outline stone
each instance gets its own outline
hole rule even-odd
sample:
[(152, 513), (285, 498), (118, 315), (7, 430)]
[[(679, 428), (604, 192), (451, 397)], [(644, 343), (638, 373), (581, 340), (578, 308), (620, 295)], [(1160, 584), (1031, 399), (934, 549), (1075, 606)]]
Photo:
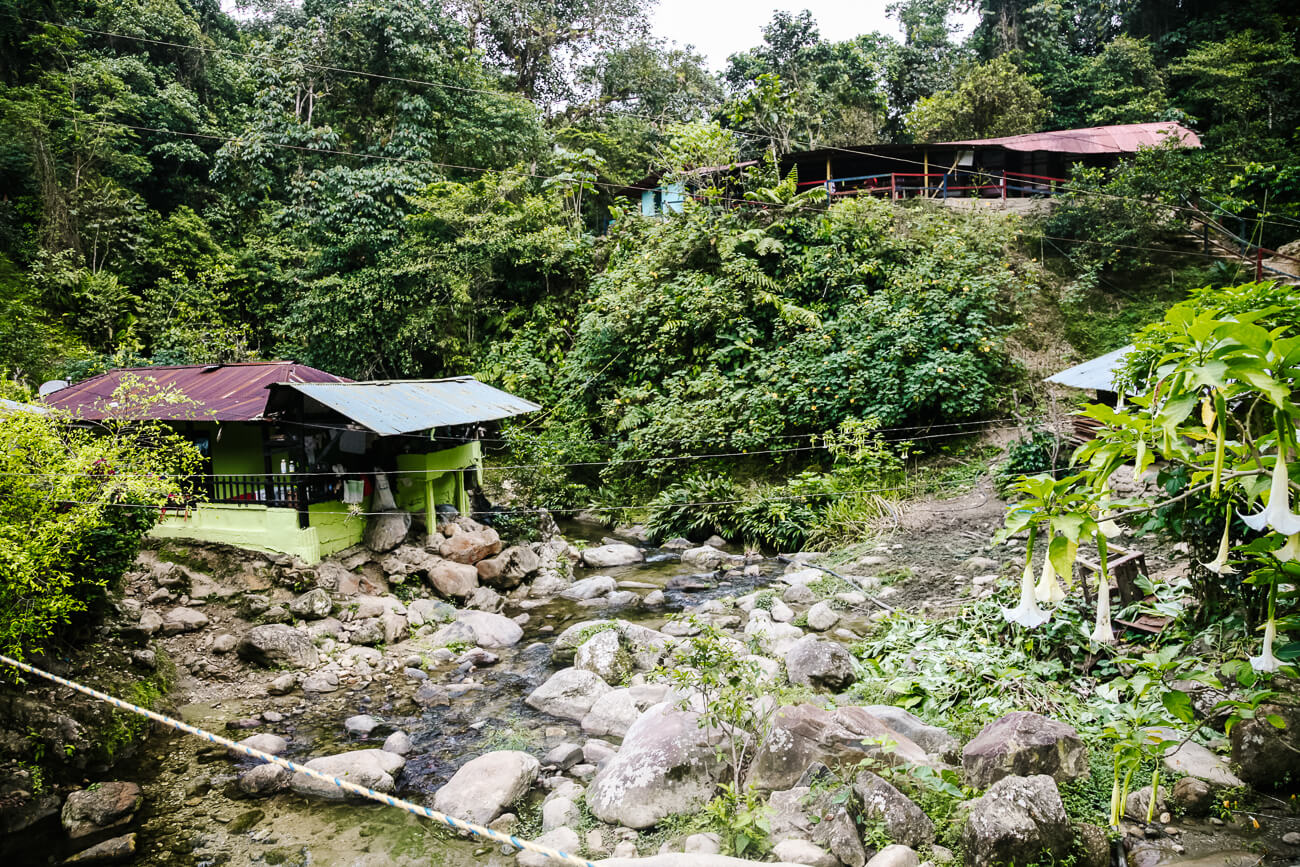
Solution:
[(805, 636), (794, 644), (785, 655), (786, 670), (791, 683), (829, 689), (833, 691), (841, 691), (856, 682), (857, 678), (850, 655), (841, 645), (811, 636)]
[(297, 676), (292, 673), (286, 673), (274, 679), (267, 687), (268, 694), (273, 695), (285, 695), (292, 691), (297, 684)]
[(616, 581), (610, 576), (594, 576), (576, 581), (559, 593), (560, 597), (576, 601), (581, 601), (609, 595), (616, 590)]
[[(364, 749), (313, 759), (305, 763), (305, 767), (333, 777), (384, 793), (391, 793), (395, 788), (395, 777), (405, 765), (405, 759), (401, 756), (378, 749)], [(329, 801), (354, 800), (358, 798), (327, 782), (299, 772), (292, 776), (290, 786), (297, 794)]]
[(683, 852), (707, 855), (713, 855), (721, 853), (721, 838), (717, 833), (695, 833), (688, 836), (683, 843)]
[(866, 819), (881, 823), (890, 840), (914, 848), (933, 842), (935, 831), (933, 824), (920, 807), (886, 780), (869, 771), (863, 771), (857, 775), (853, 787), (862, 805), (862, 814)]
[(1172, 801), (1180, 807), (1184, 813), (1190, 816), (1204, 816), (1208, 814), (1212, 805), (1215, 801), (1215, 789), (1207, 782), (1196, 777), (1189, 776), (1180, 778), (1176, 781), (1170, 794)]
[(1296, 831), (1290, 831), (1282, 835), (1282, 842), (1287, 845), (1300, 847), (1300, 832)]
[(538, 571), (542, 564), (541, 558), (530, 546), (513, 546), (502, 550), (499, 554), (479, 561), (476, 565), (479, 582), (501, 589), (512, 589), (520, 585), (524, 579)]
[(163, 617), (162, 630), (164, 634), (169, 635), (198, 631), (206, 627), (210, 621), (203, 612), (193, 608), (179, 607), (170, 610)]
[(583, 756), (583, 748), (576, 744), (566, 742), (558, 745), (549, 751), (543, 760), (545, 765), (553, 765), (561, 770), (566, 770), (581, 761)]
[(815, 604), (808, 610), (806, 618), (808, 628), (820, 632), (824, 632), (834, 627), (840, 620), (839, 614), (827, 603), (823, 601)]
[(726, 553), (712, 546), (704, 545), (682, 551), (681, 562), (686, 565), (710, 571), (718, 569), (730, 559)]
[(841, 863), (839, 859), (809, 841), (795, 838), (788, 838), (773, 846), (773, 853), (780, 861), (794, 863), (808, 867), (840, 867)]
[(848, 768), (867, 758), (893, 765), (910, 764), (933, 766), (932, 762), (921, 748), (904, 736), (893, 731), (862, 708), (850, 707), (828, 711), (810, 704), (778, 708), (770, 732), (757, 749), (746, 782), (763, 792), (793, 788), (811, 764), (818, 761), (833, 769)]
[(426, 624), (450, 622), (454, 620), (457, 612), (454, 607), (440, 600), (426, 599), (415, 599), (407, 607), (407, 614), (408, 620), (412, 626), (416, 627)]
[[(1300, 708), (1275, 704), (1261, 704), (1253, 719), (1243, 720), (1233, 726), (1230, 736), (1232, 758), (1244, 781), (1258, 787), (1274, 787), (1300, 778)], [(1280, 718), (1284, 725), (1280, 729), (1268, 721), (1268, 717)]]
[[(1198, 778), (1217, 788), (1234, 788), (1244, 786), (1244, 781), (1231, 770), (1225, 760), (1205, 747), (1192, 741), (1187, 741), (1167, 749), (1163, 758), (1163, 763), (1166, 768), (1174, 773)], [(1178, 736), (1170, 734), (1168, 738), (1173, 739)]]
[[(535, 841), (543, 845), (569, 853), (574, 853), (579, 851), (582, 841), (577, 832), (566, 826), (561, 826), (543, 834)], [(520, 851), (516, 859), (517, 864), (521, 867), (553, 867), (555, 862), (546, 856), (527, 851)]]
[(959, 755), (960, 741), (945, 729), (928, 724), (905, 709), (887, 705), (868, 705), (864, 709), (882, 721), (892, 730), (906, 736), (929, 754), (947, 758)]
[(817, 597), (814, 591), (810, 588), (803, 584), (795, 584), (787, 588), (782, 594), (782, 599), (785, 603), (800, 605), (809, 605), (813, 604), (817, 601)]
[(863, 867), (868, 857), (852, 815), (853, 804), (838, 800), (830, 789), (814, 790), (804, 787), (795, 787), (787, 790), (773, 792), (769, 801), (770, 840), (777, 842), (790, 838), (807, 839), (826, 849), (842, 863), (851, 867)]
[(355, 645), (371, 646), (383, 643), (385, 636), (384, 625), (379, 617), (368, 617), (363, 619), (352, 621), (348, 626), (348, 637), (350, 642)]
[(594, 635), (580, 646), (576, 652), (573, 664), (575, 668), (590, 671), (609, 683), (620, 683), (629, 676), (633, 667), (631, 657), (622, 647), (619, 634), (616, 630), (605, 630)]
[(88, 848), (66, 859), (61, 863), (68, 864), (102, 864), (128, 860), (136, 855), (137, 847), (137, 836), (135, 832), (106, 840)]
[(916, 852), (908, 846), (899, 844), (891, 844), (882, 849), (867, 862), (867, 867), (919, 867), (920, 860)]
[(372, 551), (379, 553), (391, 551), (404, 541), (411, 528), (412, 518), (410, 513), (402, 511), (390, 511), (368, 516), (364, 533), (364, 543)]
[(581, 720), (582, 729), (585, 733), (596, 736), (611, 735), (617, 737), (623, 737), (643, 711), (655, 701), (645, 703), (636, 701), (632, 689), (613, 689), (597, 697), (589, 711)]
[(458, 613), (456, 622), (471, 629), (474, 636), (474, 643), (480, 647), (491, 648), (511, 647), (523, 638), (522, 628), (511, 619), (502, 615), (484, 611), (466, 610)]
[(408, 734), (401, 730), (397, 730), (388, 735), (381, 748), (386, 752), (392, 753), (401, 756), (408, 756), (414, 749), (412, 741)]
[(405, 616), (389, 609), (379, 619), (383, 635), (383, 643), (390, 645), (395, 644), (406, 638), (409, 633), (409, 626)]
[(213, 653), (220, 654), (226, 654), (235, 650), (239, 641), (235, 636), (229, 633), (222, 633), (214, 637), (211, 649)]
[(658, 607), (664, 605), (666, 601), (666, 595), (662, 590), (656, 589), (646, 594), (642, 600), (642, 604), (648, 607)]
[(157, 612), (147, 608), (140, 616), (137, 629), (146, 636), (150, 636), (160, 631), (163, 627), (163, 619)]
[(296, 616), (308, 620), (319, 620), (329, 616), (333, 608), (333, 602), (328, 591), (318, 587), (293, 599), (289, 604), (289, 611)]
[(469, 595), (464, 602), (464, 607), (498, 614), (504, 608), (505, 600), (498, 592), (488, 587), (480, 586)]
[(446, 647), (457, 644), (465, 644), (474, 645), (477, 639), (477, 634), (469, 624), (455, 621), (438, 629), (429, 639), (431, 644), (438, 647)]
[[(495, 529), (478, 525), (481, 529), (458, 532), (440, 542), (438, 547), (439, 553), (444, 559), (463, 564), (474, 564), (484, 559), (500, 553), (502, 549), (500, 537)], [(478, 574), (476, 569), (476, 581)]]
[(431, 586), (439, 593), (445, 597), (461, 599), (468, 597), (479, 587), (479, 573), (474, 566), (450, 560), (440, 559), (426, 571), (426, 577)]
[(1056, 857), (1065, 857), (1074, 836), (1054, 779), (1045, 773), (1032, 776), (1005, 776), (997, 780), (984, 795), (972, 803), (961, 836), (969, 867), (992, 867), (1014, 863), (1021, 864), (1041, 861), (1044, 850)]
[(267, 763), (262, 763), (242, 773), (239, 777), (236, 784), (240, 791), (251, 796), (270, 796), (282, 790), (287, 784), (292, 774), (289, 770), (278, 765)]
[(687, 539), (683, 537), (673, 537), (663, 541), (659, 546), (661, 549), (669, 551), (683, 551), (692, 547), (692, 543)]
[(967, 784), (981, 790), (1008, 776), (1027, 777), (1046, 773), (1061, 782), (1082, 778), (1090, 773), (1087, 751), (1075, 728), (1029, 711), (1014, 711), (990, 723), (962, 750), (962, 762)]
[(607, 742), (601, 740), (593, 739), (587, 741), (583, 746), (583, 760), (590, 764), (597, 765), (616, 754), (617, 749)]
[[(1143, 823), (1147, 822), (1147, 813), (1152, 794), (1152, 788), (1149, 784), (1127, 794), (1124, 810), (1125, 817), (1133, 821)], [(1153, 818), (1158, 817), (1168, 809), (1164, 799), (1167, 790), (1162, 786), (1161, 791), (1161, 797), (1157, 800), (1155, 812)]]
[(549, 831), (559, 827), (579, 824), (582, 815), (575, 803), (567, 797), (562, 796), (546, 800), (542, 809), (542, 831)]
[(591, 813), (602, 821), (637, 829), (650, 827), (670, 814), (695, 812), (708, 803), (726, 768), (714, 750), (719, 734), (700, 727), (698, 714), (677, 709), (670, 702), (662, 702), (647, 709), (628, 730), (620, 750), (598, 772), (587, 789), (586, 800)]
[(61, 815), (61, 823), (71, 838), (76, 839), (107, 829), (127, 824), (143, 801), (142, 789), (136, 783), (114, 781), (97, 784), (87, 789), (71, 792), (64, 804)]
[(239, 656), (252, 663), (272, 668), (312, 668), (319, 664), (319, 656), (309, 636), (303, 632), (283, 624), (266, 624), (252, 627), (242, 638), (237, 649)]
[[(239, 741), (239, 745), (275, 756), (281, 755), (288, 749), (288, 741), (281, 736), (270, 733), (259, 733)], [(230, 755), (234, 758), (247, 758), (246, 754), (231, 750)]]
[(1108, 833), (1104, 828), (1088, 823), (1077, 823), (1074, 827), (1076, 850), (1081, 855), (1076, 867), (1111, 867), (1111, 844)]
[[(769, 613), (761, 609), (756, 609), (750, 613), (744, 632), (747, 638), (753, 637), (763, 649), (772, 655), (783, 658), (804, 635), (801, 629), (790, 623), (778, 623), (773, 621)], [(667, 625), (664, 631), (668, 631)]]
[(380, 724), (376, 718), (368, 714), (362, 714), (349, 717), (344, 722), (344, 727), (350, 736), (365, 738)]
[(612, 689), (603, 679), (589, 671), (572, 668), (565, 668), (555, 673), (544, 683), (531, 692), (525, 699), (525, 703), (537, 710), (554, 716), (579, 722), (589, 713), (597, 700)]
[(640, 549), (630, 544), (616, 542), (582, 550), (582, 563), (589, 568), (609, 568), (639, 563), (644, 560), (644, 555)]
[(491, 821), (526, 794), (538, 777), (540, 764), (536, 758), (522, 751), (503, 750), (486, 753), (467, 762), (435, 793), (433, 807), (437, 810), (467, 821), (483, 824)]
[(339, 682), (337, 674), (331, 671), (324, 671), (311, 674), (302, 679), (301, 687), (305, 693), (314, 693), (318, 694), (334, 692), (339, 688)]

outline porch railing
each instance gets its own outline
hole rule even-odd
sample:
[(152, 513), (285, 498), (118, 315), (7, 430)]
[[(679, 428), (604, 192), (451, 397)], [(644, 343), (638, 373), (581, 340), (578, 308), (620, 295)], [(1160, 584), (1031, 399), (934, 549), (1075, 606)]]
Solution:
[(919, 197), (936, 198), (996, 198), (1000, 199), (1059, 194), (1067, 179), (1009, 171), (995, 172), (959, 170), (955, 172), (907, 173), (887, 173), (801, 182), (798, 186), (803, 188), (824, 187), (829, 199), (839, 196), (868, 194), (886, 196), (892, 199)]
[(336, 489), (336, 480), (330, 476), (315, 476), (288, 473), (268, 475), (260, 474), (238, 475), (224, 474), (192, 477), (196, 489), (205, 491), (208, 503), (263, 505), (274, 508), (304, 509), (311, 504), (341, 499), (341, 495)]

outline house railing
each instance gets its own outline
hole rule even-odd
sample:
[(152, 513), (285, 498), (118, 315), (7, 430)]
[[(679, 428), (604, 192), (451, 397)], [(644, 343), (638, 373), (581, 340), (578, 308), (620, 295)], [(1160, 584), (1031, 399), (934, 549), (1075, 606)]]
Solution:
[(207, 501), (213, 503), (261, 505), (273, 508), (305, 509), (311, 504), (339, 499), (334, 478), (286, 473), (269, 475), (261, 474), (238, 475), (226, 474), (193, 477), (194, 488), (205, 491)]
[(824, 187), (829, 201), (835, 197), (866, 194), (886, 196), (893, 200), (916, 197), (937, 198), (995, 198), (1000, 199), (1059, 194), (1067, 179), (1010, 171), (996, 172), (961, 170), (956, 172), (908, 173), (887, 173), (802, 182), (797, 186), (805, 188)]

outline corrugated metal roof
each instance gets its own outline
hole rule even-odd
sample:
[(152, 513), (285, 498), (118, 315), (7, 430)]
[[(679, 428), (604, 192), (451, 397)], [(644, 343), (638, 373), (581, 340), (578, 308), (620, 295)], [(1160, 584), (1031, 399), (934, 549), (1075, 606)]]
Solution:
[(1135, 348), (1130, 344), (1050, 376), (1045, 381), (1081, 389), (1108, 391), (1115, 391), (1114, 376), (1123, 363), (1123, 358)]
[(1194, 132), (1174, 122), (1156, 122), (1053, 131), (995, 138), (940, 142), (936, 144), (953, 145), (1000, 146), (1013, 151), (1045, 151), (1076, 154), (1100, 154), (1135, 153), (1139, 148), (1160, 146), (1173, 138), (1187, 148), (1201, 148), (1200, 139)]
[(16, 412), (22, 412), (33, 413), (43, 415), (48, 414), (49, 408), (42, 405), (22, 402), (0, 398), (0, 417)]
[(369, 381), (342, 384), (324, 383), (279, 383), (281, 387), (295, 391), (327, 407), (378, 434), (391, 435), (495, 420), (537, 411), (540, 406), (478, 381), (471, 376), (434, 380)]
[[(89, 420), (112, 418), (145, 418), (167, 421), (255, 421), (263, 416), (269, 396), (268, 386), (275, 383), (346, 382), (351, 381), (305, 365), (289, 362), (254, 362), (222, 365), (159, 366), (115, 369), (48, 394), (43, 399), (47, 405), (65, 410), (74, 417)], [(191, 403), (175, 405), (160, 404), (149, 407), (147, 411), (127, 413), (112, 400), (114, 394), (127, 374), (152, 381), (160, 387), (173, 387), (187, 397)]]

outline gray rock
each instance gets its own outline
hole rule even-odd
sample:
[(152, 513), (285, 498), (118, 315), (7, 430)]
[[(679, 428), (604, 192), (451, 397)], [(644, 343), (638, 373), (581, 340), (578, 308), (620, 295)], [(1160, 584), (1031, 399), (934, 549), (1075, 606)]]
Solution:
[(480, 586), (469, 595), (464, 602), (464, 607), (498, 614), (504, 608), (505, 600), (501, 595), (491, 588)]
[(613, 543), (586, 549), (582, 552), (582, 561), (588, 568), (608, 568), (627, 565), (641, 562), (645, 559), (642, 551), (635, 546), (624, 543)]
[(641, 602), (648, 607), (657, 607), (665, 604), (666, 596), (662, 590), (658, 589), (648, 592)]
[(985, 788), (1005, 777), (1047, 774), (1062, 782), (1087, 776), (1090, 772), (1086, 748), (1078, 734), (1072, 727), (1032, 712), (1014, 711), (989, 724), (963, 749), (962, 760), (967, 783), (976, 788)]
[(616, 590), (616, 582), (613, 578), (608, 576), (598, 575), (575, 581), (559, 594), (563, 598), (578, 601), (588, 600), (609, 595)]
[[(580, 850), (582, 842), (577, 832), (566, 826), (562, 826), (547, 832), (538, 837), (536, 842), (549, 847), (568, 853), (574, 853)], [(533, 852), (521, 851), (516, 858), (519, 867), (553, 867), (554, 863), (550, 858)]]
[(118, 862), (133, 858), (137, 850), (137, 834), (133, 832), (128, 834), (106, 840), (79, 852), (63, 861), (62, 864), (102, 864)]
[[(404, 757), (376, 749), (352, 751), (310, 760), (305, 767), (351, 783), (385, 793), (391, 793), (395, 788), (395, 777), (406, 763)], [(299, 772), (294, 774), (290, 782), (291, 789), (298, 794), (330, 801), (352, 800), (358, 798), (331, 784)]]
[(526, 578), (539, 570), (542, 564), (541, 558), (530, 546), (513, 546), (503, 550), (500, 554), (479, 561), (476, 566), (479, 581), (490, 586), (507, 590), (519, 586)]
[(573, 664), (575, 668), (590, 671), (611, 684), (623, 682), (630, 674), (633, 668), (631, 656), (622, 646), (619, 634), (616, 630), (608, 630), (597, 633), (581, 645), (576, 652)]
[(835, 770), (845, 769), (869, 758), (893, 765), (908, 763), (933, 766), (933, 762), (921, 748), (904, 736), (895, 732), (861, 708), (851, 707), (828, 711), (810, 704), (778, 708), (770, 733), (757, 749), (746, 781), (761, 791), (785, 790), (794, 787), (811, 764), (818, 761)]
[(220, 654), (230, 653), (236, 649), (238, 643), (238, 639), (229, 633), (222, 633), (214, 637), (211, 649), (213, 653)]
[(581, 761), (583, 756), (583, 748), (579, 745), (567, 742), (558, 745), (548, 752), (543, 761), (547, 765), (553, 765), (562, 770), (566, 770)]
[(318, 693), (316, 694), (335, 692), (339, 687), (338, 675), (333, 672), (325, 671), (311, 674), (301, 680), (301, 687), (305, 693)]
[(380, 725), (379, 721), (374, 717), (368, 714), (361, 714), (349, 717), (344, 722), (344, 727), (350, 736), (365, 738), (376, 728)]
[[(1242, 721), (1233, 726), (1230, 737), (1233, 761), (1240, 770), (1240, 777), (1256, 787), (1271, 787), (1300, 778), (1300, 708), (1273, 704), (1264, 704), (1259, 707), (1254, 718)], [(1267, 720), (1270, 716), (1280, 718), (1284, 727), (1279, 729)]]
[(320, 588), (316, 588), (293, 599), (289, 604), (289, 609), (291, 613), (298, 617), (309, 620), (318, 620), (329, 616), (333, 608), (333, 602), (327, 590)]
[(292, 775), (289, 770), (278, 765), (267, 763), (262, 763), (242, 773), (237, 780), (237, 787), (246, 794), (259, 797), (272, 795), (282, 790), (287, 784)]
[(549, 831), (559, 827), (579, 824), (581, 820), (581, 814), (576, 804), (567, 797), (561, 796), (546, 801), (543, 806), (542, 813), (542, 831)]
[(528, 695), (525, 701), (530, 707), (551, 715), (579, 722), (589, 713), (597, 700), (612, 689), (606, 682), (592, 672), (573, 668), (566, 668), (555, 673), (545, 682)]
[(868, 705), (865, 709), (895, 731), (908, 737), (929, 754), (943, 757), (958, 756), (961, 745), (960, 741), (945, 729), (928, 724), (905, 709), (887, 705)]
[(242, 638), (237, 649), (240, 657), (250, 662), (267, 667), (312, 668), (319, 664), (319, 656), (309, 636), (289, 626), (281, 624), (264, 624), (252, 628)]
[(683, 843), (683, 849), (685, 853), (692, 853), (704, 855), (713, 855), (721, 853), (721, 838), (717, 833), (695, 833), (688, 836)]
[(820, 632), (824, 632), (834, 627), (840, 620), (839, 614), (827, 603), (823, 601), (813, 605), (807, 612), (807, 622), (808, 628)]
[(1192, 776), (1186, 776), (1176, 781), (1170, 794), (1171, 799), (1188, 816), (1203, 816), (1207, 814), (1215, 800), (1215, 788), (1208, 782)]
[(920, 861), (917, 853), (906, 845), (896, 844), (891, 844), (880, 851), (867, 862), (867, 867), (919, 867)]
[(400, 729), (390, 734), (383, 743), (382, 749), (387, 752), (402, 756), (407, 756), (413, 751), (413, 744), (408, 734)]
[(407, 607), (407, 617), (412, 626), (419, 626), (429, 623), (448, 623), (454, 620), (457, 612), (455, 608), (447, 603), (440, 600), (426, 599), (415, 599)]
[(1041, 859), (1044, 850), (1057, 857), (1065, 857), (1072, 842), (1072, 831), (1054, 779), (1045, 773), (1028, 777), (1006, 775), (994, 783), (985, 794), (971, 804), (962, 837), (968, 865), (972, 867), (992, 867), (1014, 863), (1023, 864)]
[(476, 529), (459, 531), (439, 543), (439, 553), (445, 559), (464, 564), (473, 564), (499, 553), (502, 549), (500, 537), (496, 530), (476, 524)]
[(442, 595), (451, 598), (462, 599), (468, 597), (479, 587), (479, 574), (476, 568), (472, 565), (439, 558), (437, 562), (429, 567), (426, 572), (427, 581)]
[(682, 564), (705, 570), (716, 570), (730, 560), (729, 555), (715, 547), (707, 545), (682, 550), (681, 559)]
[(614, 689), (597, 697), (590, 710), (581, 720), (582, 729), (585, 733), (596, 736), (611, 735), (617, 737), (623, 737), (643, 711), (657, 701), (637, 702), (632, 689)]
[(469, 627), (473, 631), (475, 644), (480, 647), (491, 648), (509, 647), (519, 642), (523, 636), (522, 628), (511, 619), (502, 615), (484, 611), (466, 610), (458, 613), (456, 622)]
[(127, 824), (143, 801), (142, 789), (136, 783), (114, 781), (97, 784), (90, 788), (73, 792), (69, 795), (62, 808), (61, 819), (63, 826), (71, 838), (76, 839), (107, 829)]
[(137, 627), (138, 631), (147, 636), (151, 636), (163, 628), (163, 619), (159, 614), (151, 609), (146, 609), (140, 616), (139, 622)]
[(207, 626), (209, 621), (208, 617), (202, 612), (192, 608), (184, 607), (179, 607), (168, 611), (163, 617), (162, 628), (163, 634), (170, 635), (198, 631)]
[(438, 629), (429, 639), (434, 646), (445, 647), (454, 644), (475, 644), (478, 635), (468, 623), (454, 621)]
[(267, 687), (268, 694), (273, 695), (285, 695), (292, 691), (297, 684), (297, 676), (292, 673), (286, 673), (274, 679)]
[(788, 604), (809, 605), (816, 603), (817, 597), (815, 592), (804, 584), (794, 584), (787, 588), (782, 594), (782, 600)]
[[(1149, 784), (1129, 793), (1125, 802), (1124, 811), (1125, 817), (1133, 821), (1143, 823), (1147, 822), (1147, 813), (1152, 795), (1152, 788)], [(1157, 801), (1154, 817), (1158, 817), (1168, 809), (1164, 796), (1169, 792), (1166, 788), (1161, 787), (1161, 796)]]
[(663, 701), (643, 713), (627, 732), (620, 750), (596, 775), (586, 793), (587, 804), (592, 813), (602, 821), (638, 829), (652, 826), (668, 815), (698, 811), (710, 800), (725, 768), (715, 753), (717, 734), (700, 727), (698, 714), (677, 709)]
[(882, 823), (890, 840), (912, 847), (918, 847), (933, 841), (935, 833), (933, 823), (918, 806), (886, 780), (869, 771), (862, 771), (855, 779), (853, 788), (862, 804), (862, 814), (866, 819)]
[(348, 639), (353, 645), (372, 646), (383, 643), (385, 639), (385, 630), (381, 618), (376, 616), (352, 621), (348, 626)]
[(487, 753), (468, 762), (434, 795), (434, 809), (468, 821), (484, 824), (493, 820), (525, 794), (537, 779), (540, 767), (538, 760), (525, 752), (505, 750)]
[(773, 846), (773, 852), (780, 861), (796, 863), (808, 867), (841, 867), (841, 861), (833, 855), (809, 841), (795, 838), (788, 838)]
[(785, 655), (787, 673), (791, 683), (824, 688), (839, 692), (856, 682), (857, 678), (850, 655), (841, 645), (811, 636), (805, 636), (794, 644)]
[(368, 516), (364, 536), (364, 543), (371, 550), (377, 553), (384, 553), (392, 550), (402, 543), (410, 530), (412, 519), (409, 513), (401, 511), (392, 511)]
[(815, 791), (805, 787), (796, 787), (787, 790), (773, 792), (769, 801), (770, 821), (770, 839), (778, 842), (790, 838), (808, 840), (826, 849), (841, 862), (852, 867), (863, 867), (868, 857), (851, 814), (852, 805), (846, 801), (839, 802), (831, 790)]
[[(270, 733), (259, 733), (239, 741), (239, 745), (275, 756), (281, 755), (288, 749), (288, 741), (281, 736)], [(246, 754), (241, 753), (231, 750), (230, 755), (235, 758), (247, 758)]]
[(659, 547), (665, 550), (674, 551), (683, 551), (692, 547), (692, 543), (688, 539), (681, 537), (673, 537), (662, 542)]

